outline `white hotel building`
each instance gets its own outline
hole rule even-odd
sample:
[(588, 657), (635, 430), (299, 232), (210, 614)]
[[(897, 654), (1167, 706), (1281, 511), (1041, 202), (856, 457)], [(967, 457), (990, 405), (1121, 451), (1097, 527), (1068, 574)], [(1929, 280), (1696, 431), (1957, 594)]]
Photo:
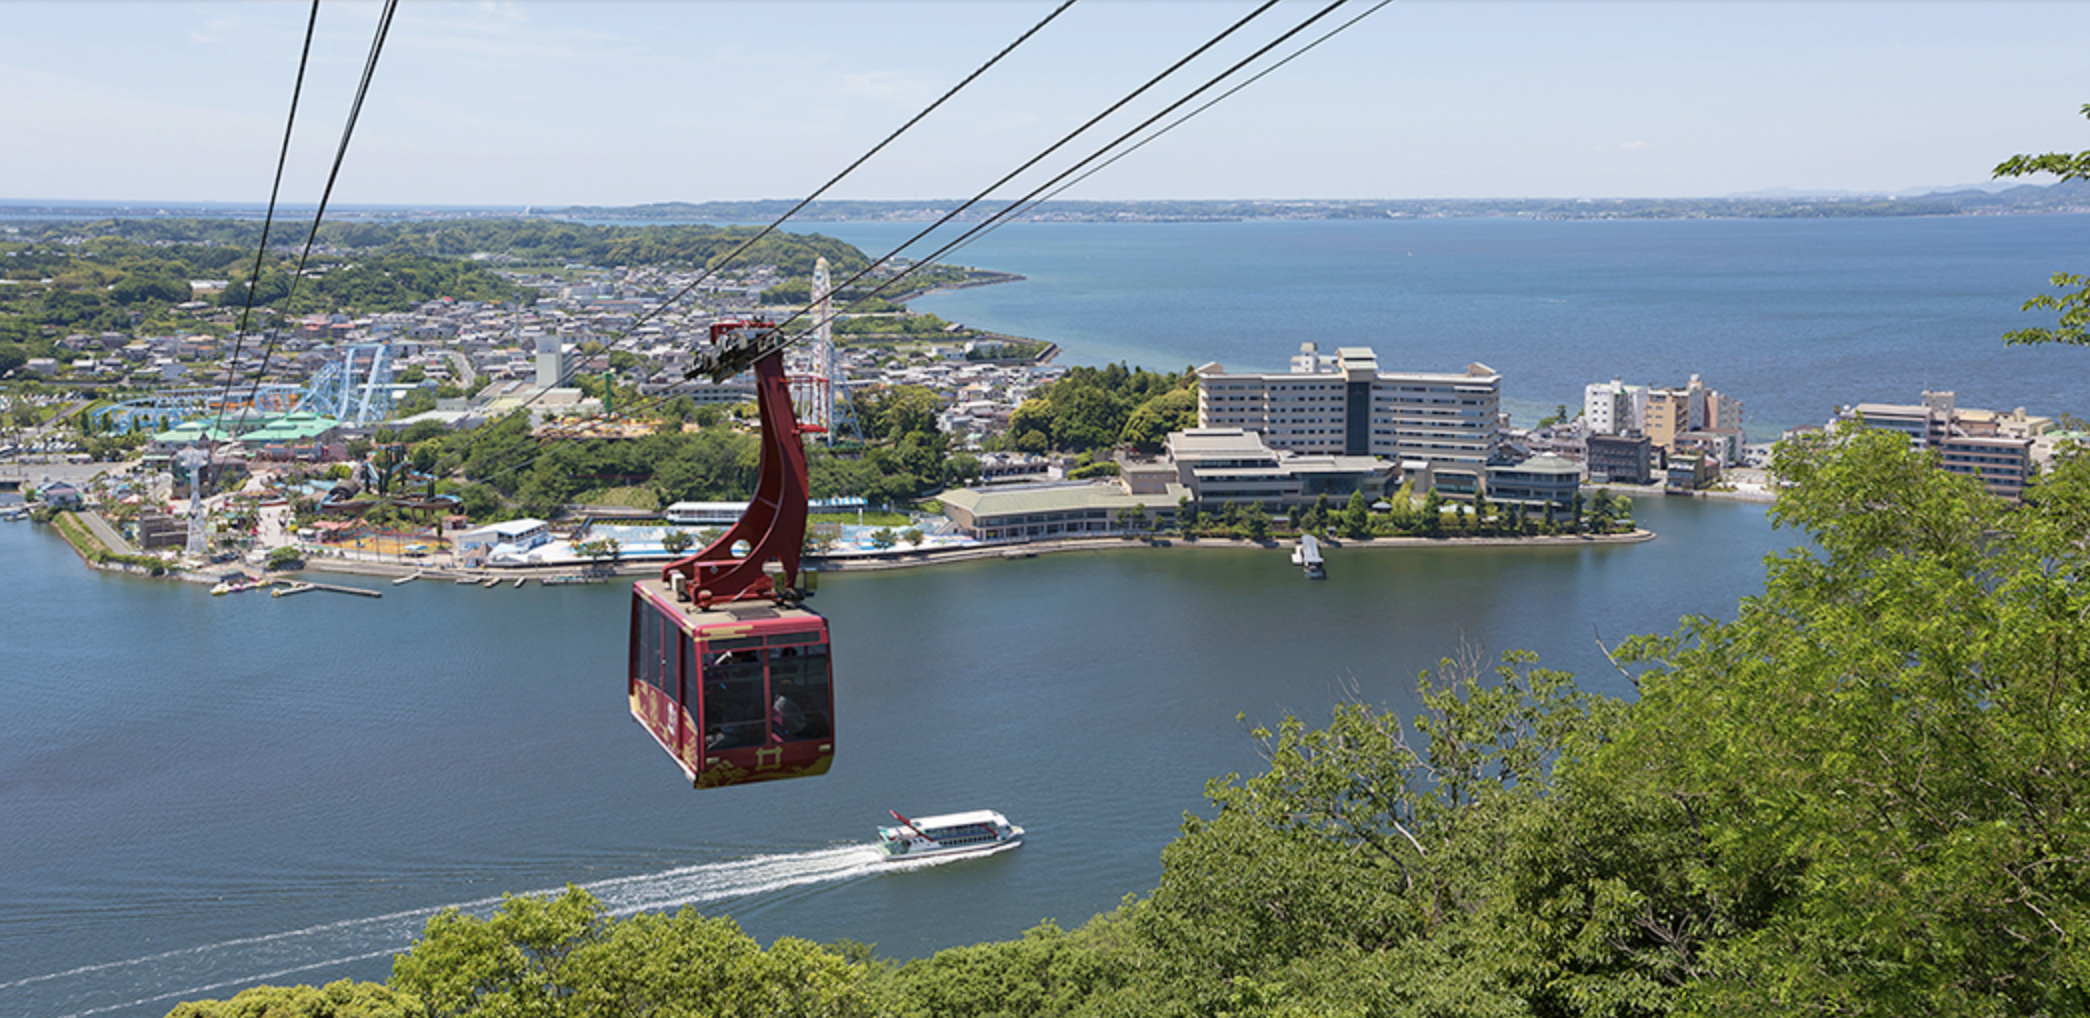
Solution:
[(1318, 354), (1314, 343), (1304, 343), (1286, 373), (1232, 374), (1216, 363), (1199, 368), (1199, 427), (1235, 427), (1259, 433), (1270, 448), (1312, 454), (1379, 457), (1400, 462), (1404, 477), (1427, 473), (1448, 493), (1469, 492), (1483, 475), (1498, 438), (1500, 374), (1482, 364), (1472, 364), (1462, 373), (1380, 372), (1372, 348), (1344, 346), (1332, 356)]

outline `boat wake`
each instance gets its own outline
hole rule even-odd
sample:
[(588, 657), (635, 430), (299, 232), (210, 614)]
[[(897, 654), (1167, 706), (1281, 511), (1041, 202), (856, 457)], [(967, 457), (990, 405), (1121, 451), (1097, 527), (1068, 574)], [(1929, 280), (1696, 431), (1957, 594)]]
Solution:
[[(0, 982), (0, 1013), (28, 1018), (80, 1018), (121, 1013), (161, 1016), (176, 1002), (207, 997), (223, 998), (255, 984), (304, 983), (343, 976), (320, 971), (405, 952), (420, 935), (430, 917), (448, 907), (481, 918), (494, 914), (502, 900), (496, 897), (316, 925), (289, 931), (242, 938)], [(618, 916), (775, 892), (789, 887), (845, 880), (902, 867), (885, 864), (876, 845), (851, 845), (717, 863), (707, 863), (581, 885)], [(528, 893), (555, 896), (563, 887)]]

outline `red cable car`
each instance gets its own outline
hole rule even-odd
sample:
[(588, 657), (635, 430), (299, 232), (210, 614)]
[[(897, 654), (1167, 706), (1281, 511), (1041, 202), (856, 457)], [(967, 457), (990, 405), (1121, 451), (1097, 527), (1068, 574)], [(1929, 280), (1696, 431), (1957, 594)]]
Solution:
[(756, 495), (739, 521), (705, 548), (664, 567), (658, 579), (638, 580), (633, 590), (628, 689), (630, 710), (699, 788), (819, 775), (829, 770), (834, 746), (831, 672), (827, 620), (802, 605), (811, 585), (799, 586), (809, 487), (801, 427), (793, 411), (775, 328), (766, 322), (729, 321), (711, 326), (711, 348), (699, 351), (703, 369), (723, 378), (753, 366), (762, 428), (762, 455)]

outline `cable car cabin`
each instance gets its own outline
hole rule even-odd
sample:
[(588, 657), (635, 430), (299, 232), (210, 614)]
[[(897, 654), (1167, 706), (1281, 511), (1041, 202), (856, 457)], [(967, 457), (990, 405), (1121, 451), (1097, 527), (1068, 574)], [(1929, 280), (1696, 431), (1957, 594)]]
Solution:
[(782, 350), (788, 343), (770, 322), (727, 320), (710, 325), (710, 344), (696, 349), (697, 370), (718, 379), (752, 368), (762, 426), (761, 464), (753, 497), (730, 528), (701, 550), (664, 566), (659, 577), (634, 584), (628, 690), (630, 709), (698, 788), (820, 775), (831, 765), (834, 743), (829, 639), (825, 618), (800, 606), (811, 591), (812, 574), (801, 572), (809, 487), (801, 427), (793, 412)]
[(831, 673), (826, 619), (811, 610), (764, 600), (729, 602), (705, 608), (680, 598), (668, 583), (649, 579), (634, 584), (629, 691), (630, 712), (676, 760), (696, 788), (821, 775), (829, 769), (833, 754)]

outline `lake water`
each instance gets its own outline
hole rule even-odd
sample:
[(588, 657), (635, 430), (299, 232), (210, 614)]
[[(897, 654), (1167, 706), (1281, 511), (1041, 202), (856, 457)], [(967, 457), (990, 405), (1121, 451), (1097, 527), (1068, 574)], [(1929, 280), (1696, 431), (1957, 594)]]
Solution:
[[(1743, 400), (1751, 439), (1766, 442), (1792, 426), (1823, 423), (1837, 406), (1864, 401), (1915, 403), (1924, 389), (1956, 391), (1962, 405), (2090, 416), (2090, 355), (2073, 348), (2005, 348), (1998, 338), (2006, 331), (2053, 321), (2018, 309), (2054, 272), (2090, 270), (2090, 215), (1819, 220), (1536, 221), (1514, 219), (1160, 224), (1017, 224), (989, 233), (948, 257), (958, 262), (1025, 274), (1026, 282), (931, 295), (913, 306), (968, 325), (1059, 342), (1070, 364), (1128, 363), (1166, 371), (1215, 361), (1237, 370), (1282, 370), (1301, 342), (1375, 348), (1383, 369), (1456, 371), (1477, 360), (1502, 372), (1504, 405), (1527, 427), (1562, 403), (1577, 409), (1585, 385), (1618, 377), (1636, 384), (1681, 385), (1695, 371), (1711, 387)], [(879, 256), (918, 231), (918, 224), (809, 225)]]
[[(1532, 649), (1600, 691), (1624, 692), (1595, 643), (1673, 627), (1686, 614), (1727, 615), (1761, 584), (1763, 555), (1796, 542), (1750, 504), (1642, 499), (1636, 515), (1661, 538), (1628, 547), (1332, 551), (1326, 583), (1305, 583), (1282, 551), (1130, 550), (828, 577), (814, 604), (833, 620), (839, 743), (833, 772), (819, 779), (695, 793), (625, 711), (622, 687), (626, 594), (616, 586), (509, 589), (349, 580), (384, 589), (384, 598), (209, 596), (205, 587), (90, 573), (50, 531), (0, 523), (0, 703), (0, 1016), (161, 1015), (178, 1000), (230, 994), (249, 984), (382, 978), (434, 908), (486, 909), (503, 895), (585, 884), (620, 911), (688, 905), (733, 916), (759, 938), (861, 939), (896, 958), (1018, 933), (1047, 917), (1074, 925), (1155, 884), (1162, 850), (1211, 777), (1258, 764), (1237, 716), (1319, 718), (1345, 689), (1409, 715), (1414, 674), (1465, 644)], [(1693, 369), (1778, 426), (1819, 418), (1831, 402), (1912, 398), (1920, 387), (1958, 388), (1964, 403), (2082, 413), (2084, 351), (2006, 350), (1994, 341), (2046, 274), (2080, 257), (2086, 217), (1816, 223), (1327, 223), (1013, 227), (965, 251), (964, 261), (1026, 273), (1029, 282), (932, 297), (924, 305), (964, 322), (1062, 342), (1068, 361), (1280, 367), (1299, 341), (1375, 345), (1388, 367), (1445, 368), (1483, 359), (1504, 372), (1511, 405), (1568, 402), (1597, 377), (1673, 383)], [(924, 813), (997, 807), (1033, 833), (1019, 852), (910, 870), (878, 869), (866, 849), (886, 809)], [(861, 244), (900, 227), (823, 228)]]
[[(1622, 691), (1594, 642), (1672, 626), (1685, 613), (1725, 614), (1761, 581), (1757, 558), (1781, 542), (1757, 505), (1647, 500), (1639, 516), (1663, 536), (1648, 544), (1586, 548), (1331, 551), (1328, 581), (1304, 582), (1284, 551), (1130, 550), (827, 577), (815, 602), (833, 621), (839, 739), (833, 772), (817, 779), (697, 793), (625, 712), (621, 680), (627, 592), (615, 586), (514, 589), (347, 579), (384, 590), (384, 598), (209, 596), (206, 587), (89, 573), (53, 534), (23, 524), (0, 525), (9, 651), (0, 751), (0, 1003), (4, 1015), (162, 1014), (178, 999), (226, 995), (249, 983), (379, 979), (436, 907), (486, 908), (501, 895), (585, 884), (621, 910), (691, 906), (731, 914), (755, 935), (868, 940), (896, 958), (1018, 933), (1048, 917), (1074, 925), (1155, 884), (1159, 854), (1210, 778), (1258, 762), (1237, 718), (1320, 717), (1346, 688), (1407, 713), (1414, 676), (1460, 646), (1534, 649), (1603, 690)], [(1033, 833), (1019, 852), (914, 870), (880, 871), (868, 846), (886, 808), (921, 813), (996, 807)]]

